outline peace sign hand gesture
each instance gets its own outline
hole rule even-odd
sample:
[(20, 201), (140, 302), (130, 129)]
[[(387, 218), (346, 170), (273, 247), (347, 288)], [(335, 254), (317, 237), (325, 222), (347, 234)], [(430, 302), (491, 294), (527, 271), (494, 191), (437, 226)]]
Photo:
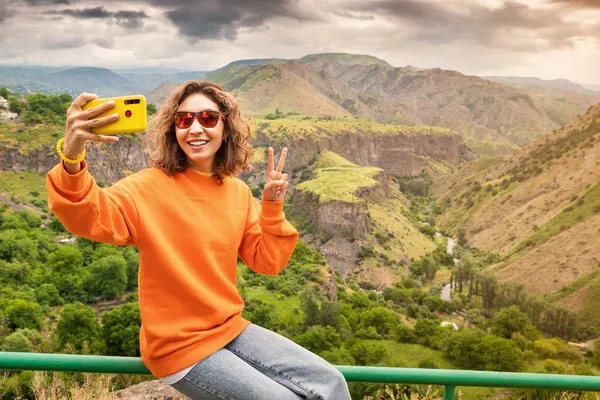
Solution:
[(279, 159), (278, 165), (276, 170), (274, 170), (274, 155), (273, 148), (269, 146), (268, 153), (268, 168), (266, 182), (265, 187), (264, 185), (263, 199), (269, 201), (282, 201), (284, 198), (286, 190), (289, 184), (287, 180), (288, 175), (282, 172), (284, 166), (287, 153), (287, 148), (284, 148)]

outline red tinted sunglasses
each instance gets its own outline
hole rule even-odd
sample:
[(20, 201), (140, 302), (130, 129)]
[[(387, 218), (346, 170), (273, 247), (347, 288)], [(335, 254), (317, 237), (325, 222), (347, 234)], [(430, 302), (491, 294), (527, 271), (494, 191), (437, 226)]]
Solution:
[(174, 122), (177, 128), (183, 129), (187, 129), (192, 125), (195, 118), (197, 118), (201, 126), (208, 128), (212, 128), (216, 126), (220, 117), (225, 121), (225, 116), (219, 112), (210, 110), (205, 111), (195, 112), (176, 112), (174, 118)]

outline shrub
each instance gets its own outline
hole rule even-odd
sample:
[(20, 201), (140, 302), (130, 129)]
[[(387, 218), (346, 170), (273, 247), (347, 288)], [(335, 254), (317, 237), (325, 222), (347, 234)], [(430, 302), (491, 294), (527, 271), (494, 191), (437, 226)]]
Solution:
[(417, 337), (414, 331), (407, 326), (403, 324), (399, 324), (396, 328), (395, 335), (396, 341), (400, 342), (401, 343), (415, 343), (417, 339)]

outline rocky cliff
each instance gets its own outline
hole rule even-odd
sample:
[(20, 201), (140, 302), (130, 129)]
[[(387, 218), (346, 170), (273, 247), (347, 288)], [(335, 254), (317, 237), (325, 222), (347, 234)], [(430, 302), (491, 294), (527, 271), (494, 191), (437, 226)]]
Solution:
[(367, 281), (379, 288), (395, 283), (398, 277), (405, 273), (404, 265), (411, 259), (415, 259), (432, 250), (435, 246), (432, 240), (421, 233), (407, 217), (408, 200), (399, 192), (397, 182), (381, 169), (374, 167), (362, 167), (352, 163), (330, 151), (322, 152), (315, 164), (314, 177), (295, 186), (289, 214), (296, 220), (303, 239), (318, 245), (331, 266), (337, 270), (344, 279), (353, 279), (359, 282)]
[(451, 164), (458, 164), (461, 159), (471, 159), (472, 155), (460, 135), (449, 132), (445, 134), (402, 134), (379, 135), (368, 132), (356, 132), (346, 131), (339, 134), (335, 134), (325, 131), (323, 135), (316, 137), (306, 137), (299, 133), (285, 135), (278, 137), (269, 132), (267, 128), (257, 130), (256, 139), (252, 142), (256, 146), (267, 146), (272, 145), (281, 147), (286, 146), (290, 149), (290, 155), (286, 163), (286, 169), (300, 168), (306, 164), (319, 153), (328, 150), (332, 151), (358, 165), (380, 167), (390, 174), (400, 176), (416, 176), (427, 166), (430, 160), (442, 161)]
[[(111, 144), (88, 143), (86, 147), (88, 165), (90, 171), (97, 181), (103, 182), (108, 185), (113, 183), (126, 176), (149, 166), (146, 156), (143, 151), (142, 138), (133, 136), (121, 136), (119, 142)], [(25, 154), (16, 149), (8, 149), (0, 152), (0, 170), (9, 171), (34, 171), (40, 173), (46, 173), (59, 162), (54, 146), (44, 145)]]

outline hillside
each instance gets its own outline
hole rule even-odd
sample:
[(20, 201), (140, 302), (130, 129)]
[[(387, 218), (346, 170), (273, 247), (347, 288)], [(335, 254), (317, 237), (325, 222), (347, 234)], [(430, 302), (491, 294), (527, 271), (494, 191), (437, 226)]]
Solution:
[(448, 210), (440, 219), (441, 226), (456, 233), (462, 228), (469, 244), (485, 250), (499, 252), (505, 258), (492, 268), (501, 281), (521, 283), (530, 294), (552, 295), (579, 310), (598, 306), (595, 280), (600, 263), (600, 248), (594, 238), (598, 236), (600, 223), (600, 104), (589, 108), (587, 112), (542, 140), (531, 145), (519, 153), (505, 160), (482, 160), (469, 166), (454, 177), (441, 177), (436, 181), (435, 192)]
[(188, 72), (164, 73), (134, 73), (132, 72), (119, 74), (143, 90), (142, 94), (149, 91), (152, 91), (160, 86), (164, 83), (168, 83), (179, 84), (188, 80), (201, 79), (207, 75), (208, 71), (192, 71)]
[(512, 86), (520, 88), (538, 90), (544, 90), (560, 92), (572, 92), (590, 95), (600, 97), (600, 91), (587, 88), (586, 85), (581, 85), (566, 79), (560, 79), (548, 80), (532, 77), (512, 77), (490, 76), (483, 76), (482, 78)]
[(473, 151), (482, 154), (500, 154), (515, 151), (563, 124), (598, 100), (598, 97), (572, 92), (553, 94), (515, 88), (457, 72), (438, 69), (420, 70), (411, 67), (395, 68), (383, 61), (370, 56), (327, 54), (315, 54), (296, 60), (269, 62), (264, 64), (233, 66), (208, 75), (208, 79), (212, 79), (222, 84), (242, 99), (247, 112), (252, 115), (272, 113), (277, 109), (284, 113), (291, 112), (310, 115), (352, 115), (378, 122), (407, 125), (430, 125), (448, 128), (460, 133)]
[(40, 76), (40, 80), (57, 89), (62, 89), (62, 92), (74, 95), (84, 92), (96, 93), (100, 97), (134, 94), (144, 92), (144, 90), (123, 77), (105, 68), (89, 67), (77, 67)]
[(60, 69), (54, 68), (0, 67), (0, 82), (6, 82), (4, 86), (21, 91), (36, 91), (77, 94), (83, 91), (93, 91), (102, 96), (110, 96), (135, 93), (147, 94), (150, 103), (159, 104), (176, 85), (188, 79), (205, 78), (219, 82), (239, 98), (245, 112), (252, 117), (260, 117), (276, 112), (315, 116), (336, 116), (357, 117), (375, 122), (403, 125), (427, 125), (447, 128), (461, 134), (472, 152), (478, 155), (499, 155), (512, 153), (563, 125), (598, 101), (598, 92), (566, 80), (545, 81), (535, 78), (507, 78), (489, 77), (501, 83), (438, 68), (420, 69), (409, 66), (396, 68), (385, 61), (369, 55), (338, 53), (309, 54), (296, 60), (276, 59), (254, 59), (234, 61), (215, 71), (182, 72), (131, 70), (118, 74), (103, 68), (82, 68)]
[(338, 270), (344, 279), (352, 279), (358, 282), (368, 282), (378, 288), (393, 285), (399, 278), (408, 274), (407, 266), (410, 261), (415, 260), (435, 249), (436, 245), (433, 239), (420, 232), (409, 217), (409, 202), (400, 192), (396, 183), (380, 168), (369, 166), (359, 166), (331, 151), (321, 153), (312, 167), (312, 178), (295, 185), (290, 208), (290, 214), (307, 242), (318, 244), (330, 265)]

